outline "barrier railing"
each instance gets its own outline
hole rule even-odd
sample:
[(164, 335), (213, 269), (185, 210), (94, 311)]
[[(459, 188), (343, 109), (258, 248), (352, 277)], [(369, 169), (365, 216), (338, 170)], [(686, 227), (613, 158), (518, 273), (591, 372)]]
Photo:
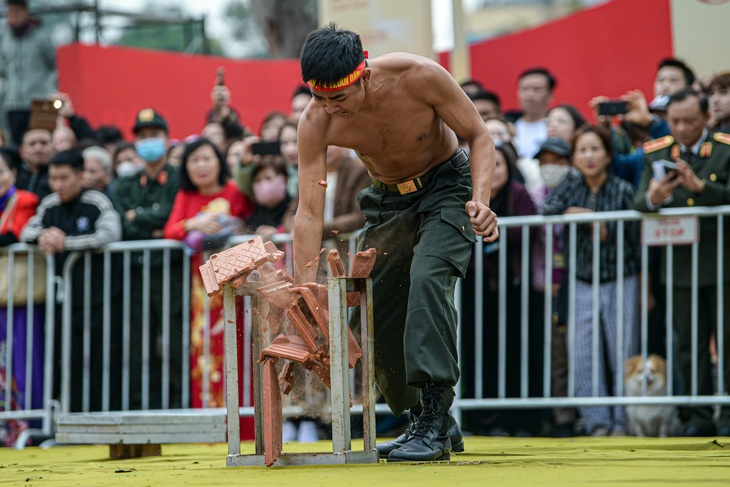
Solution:
[[(482, 305), (484, 286), (484, 242), (475, 243), (474, 324), (474, 363), (462, 365), (462, 371), (467, 370), (473, 378), (472, 384), (460, 384), (454, 404), (455, 415), (459, 415), (461, 410), (597, 406), (614, 406), (634, 404), (659, 404), (693, 406), (730, 404), (723, 377), (725, 359), (723, 321), (723, 302), (724, 216), (730, 213), (730, 206), (668, 209), (653, 214), (643, 214), (633, 211), (604, 212), (555, 216), (538, 216), (504, 217), (499, 219), (500, 239), (504, 242), (508, 229), (519, 228), (522, 237), (520, 248), (508, 251), (506, 245), (500, 245), (498, 251), (498, 309), (485, 310)], [(653, 218), (683, 217), (698, 216), (701, 222), (716, 219), (718, 273), (716, 278), (718, 317), (715, 340), (717, 351), (715, 393), (711, 395), (698, 395), (698, 306), (697, 302), (699, 242), (691, 243), (692, 261), (691, 284), (693, 300), (689, 303), (673, 303), (672, 292), (674, 287), (673, 258), (673, 245), (666, 245), (666, 305), (667, 395), (647, 397), (647, 379), (642, 378), (642, 396), (627, 396), (624, 390), (624, 361), (628, 358), (622, 341), (625, 329), (623, 306), (628, 297), (623, 286), (624, 280), (625, 247), (617, 244), (616, 268), (617, 344), (616, 348), (615, 395), (607, 396), (598, 393), (598, 343), (600, 306), (592, 307), (592, 393), (590, 397), (577, 397), (575, 380), (576, 286), (576, 250), (578, 225), (592, 225), (592, 280), (589, 284), (592, 292), (592, 302), (596, 304), (600, 285), (600, 223), (615, 222), (618, 241), (625, 242), (627, 224)], [(530, 229), (537, 228), (545, 232), (545, 296), (551, 296), (553, 269), (553, 225), (563, 225), (567, 238), (565, 250), (568, 276), (568, 320), (567, 324), (568, 370), (568, 397), (551, 397), (551, 347), (553, 299), (544, 299), (542, 330), (542, 359), (540, 363), (532, 363), (528, 347), (530, 336), (530, 300), (531, 243), (535, 242)], [(676, 394), (675, 385), (677, 381), (676, 344), (673, 339), (673, 305), (691, 306), (692, 324), (692, 380), (683, 393)], [(641, 262), (639, 279), (640, 299), (638, 352), (645, 361), (648, 354), (648, 305), (649, 283), (648, 246), (642, 244), (639, 249)], [(520, 252), (521, 271), (519, 291), (521, 306), (518, 321), (507, 324), (507, 267), (509, 252)], [(519, 394), (506, 394), (507, 326), (519, 326), (520, 348)], [(484, 370), (483, 336), (485, 329), (485, 314), (497, 314), (498, 365), (495, 371)], [(534, 367), (542, 367), (542, 394), (530, 394), (529, 371)], [(486, 398), (482, 385), (486, 377), (497, 382), (497, 394)], [(461, 343), (464, 327), (472, 324), (462, 322), (459, 331), (460, 351), (469, 344)], [(465, 385), (471, 386), (474, 392), (466, 398), (461, 392)], [(458, 298), (463, 304), (465, 295)]]
[[(53, 406), (51, 377), (53, 365), (53, 352), (55, 288), (54, 258), (46, 255), (34, 246), (25, 244), (14, 244), (0, 249), (0, 271), (6, 293), (0, 297), (0, 321), (3, 325), (0, 331), (4, 344), (0, 349), (0, 365), (4, 370), (1, 379), (0, 423), (22, 420), (31, 421), (31, 427), (22, 431), (17, 438), (14, 446), (23, 447), (30, 436), (37, 435), (49, 436), (52, 431), (52, 410)], [(43, 357), (42, 364), (37, 363), (37, 357)], [(35, 267), (45, 263), (45, 269)], [(22, 341), (16, 345), (16, 338)], [(15, 273), (19, 270), (18, 280)], [(16, 396), (20, 404), (15, 403)], [(43, 280), (37, 284), (36, 279)]]
[[(189, 340), (190, 334), (190, 250), (180, 242), (167, 240), (113, 242), (95, 251), (71, 252), (63, 266), (64, 295), (62, 337), (61, 412), (69, 412), (80, 394), (80, 407), (73, 408), (81, 411), (102, 410), (150, 409), (152, 394), (159, 394), (159, 402), (155, 408), (187, 407), (190, 394)], [(72, 366), (72, 357), (78, 357), (76, 348), (81, 345), (82, 370)], [(157, 291), (151, 283), (162, 284), (158, 302), (152, 303), (151, 294)], [(180, 342), (176, 351), (171, 340), (173, 326), (179, 333)], [(160, 357), (160, 370), (153, 374), (155, 355)], [(159, 390), (151, 386), (151, 378), (160, 378)], [(102, 278), (100, 299), (97, 285), (99, 268)], [(101, 346), (101, 364), (92, 362), (92, 355), (98, 358)], [(75, 271), (78, 262), (83, 262), (82, 275)], [(73, 293), (80, 291), (83, 295), (80, 303)], [(72, 395), (72, 388), (79, 379), (81, 384)], [(115, 349), (116, 357), (112, 352), (112, 346), (121, 344), (121, 350)], [(98, 376), (100, 372), (102, 382), (92, 380), (92, 375)], [(122, 392), (113, 399), (116, 387)], [(177, 295), (172, 289), (173, 285), (179, 288)], [(121, 282), (121, 289), (111, 286)], [(82, 280), (80, 287), (76, 281), (80, 276)], [(100, 403), (93, 393), (101, 395)], [(72, 338), (81, 338), (81, 344)], [(98, 406), (92, 408), (92, 399)], [(159, 343), (152, 342), (159, 337)]]
[[(677, 368), (672, 317), (673, 245), (666, 246), (667, 290), (666, 348), (667, 352), (668, 395), (650, 398), (644, 379), (641, 396), (627, 396), (623, 388), (623, 363), (627, 357), (621, 342), (616, 348), (615, 395), (599, 395), (594, 379), (592, 393), (587, 397), (576, 396), (575, 372), (576, 238), (579, 225), (593, 226), (592, 282), (588, 283), (594, 298), (600, 286), (600, 222), (615, 222), (618, 241), (625, 241), (627, 225), (657, 216), (626, 211), (554, 216), (500, 217), (500, 230), (504, 240), (509, 229), (518, 229), (521, 235), (519, 289), (522, 305), (517, 318), (507, 319), (507, 261), (515, 250), (501, 244), (498, 250), (497, 309), (485, 309), (482, 299), (485, 283), (483, 242), (475, 243), (473, 300), (457, 292), (457, 306), (462, 317), (466, 310), (461, 303), (467, 302), (473, 309), (474, 323), (461, 322), (459, 329), (459, 349), (464, 351), (463, 330), (469, 325), (474, 329), (473, 362), (461, 364), (467, 376), (458, 387), (453, 409), (456, 416), (466, 410), (505, 408), (533, 408), (639, 404), (730, 405), (722, 372), (726, 360), (722, 317), (724, 284), (722, 273), (718, 273), (717, 375), (713, 395), (699, 395), (697, 353), (692, 355), (692, 380), (683, 392), (675, 389)], [(190, 276), (190, 250), (177, 241), (155, 240), (113, 243), (95, 251), (70, 253), (64, 266), (61, 291), (62, 369), (60, 376), (60, 411), (189, 408), (191, 380), (200, 381), (204, 392), (210, 389), (210, 367), (199, 377), (190, 377)], [(530, 301), (531, 248), (534, 228), (545, 232), (545, 242), (552, 243), (555, 224), (565, 227), (568, 281), (568, 390), (565, 398), (552, 396), (551, 353), (553, 302), (550, 298), (539, 304)], [(39, 432), (50, 435), (52, 428), (55, 317), (53, 257), (47, 257), (46, 280), (43, 408), (32, 410), (30, 386), (22, 408), (15, 411), (7, 400), (12, 392), (8, 380), (2, 389), (7, 403), (0, 408), (0, 421), (19, 419), (41, 419)], [(639, 290), (641, 301), (638, 328), (638, 350), (645, 359), (648, 354), (648, 248), (641, 244)], [(661, 210), (659, 217), (698, 215), (702, 221), (712, 219), (716, 221), (719, 269), (724, 261), (724, 216), (730, 212), (730, 206)], [(519, 394), (507, 393), (507, 330), (519, 326)], [(253, 415), (250, 378), (251, 362), (251, 324), (248, 312), (244, 337), (241, 415)], [(616, 301), (618, 338), (626, 325), (621, 310), (628, 296), (623, 286), (624, 245), (617, 245)], [(486, 369), (484, 350), (485, 316), (496, 317), (497, 366)], [(691, 302), (693, 351), (698, 352), (697, 296), (699, 243), (692, 244), (692, 288), (695, 292)], [(537, 306), (542, 322), (537, 334), (543, 358), (536, 363), (531, 354), (531, 306)], [(15, 270), (12, 255), (36, 250), (32, 246), (14, 245), (0, 251), (0, 255), (9, 255), (8, 275), (2, 277), (12, 283)], [(545, 245), (544, 290), (551, 290), (553, 282), (553, 245)], [(286, 251), (286, 269), (292, 269), (291, 236), (281, 233), (272, 239)], [(14, 366), (13, 333), (7, 333), (5, 359), (6, 375), (11, 376)], [(204, 320), (206, 364), (210, 363), (210, 321), (206, 306)], [(592, 308), (592, 336), (598, 336), (600, 308)], [(535, 394), (530, 372), (537, 369), (541, 374), (541, 392)], [(170, 301), (176, 293), (180, 300), (180, 317), (173, 319)], [(4, 313), (11, 329), (17, 327), (12, 318), (15, 307), (10, 305)], [(487, 394), (483, 388), (488, 379), (496, 383), (496, 394)], [(179, 330), (178, 352), (173, 348), (171, 329)], [(29, 260), (28, 290), (33, 286), (33, 258)], [(341, 236), (349, 239), (350, 254), (355, 254), (355, 235)], [(229, 246), (245, 241), (252, 236), (241, 236), (230, 239)], [(159, 322), (159, 344), (156, 340), (153, 322)], [(596, 380), (598, 367), (594, 361), (590, 373)], [(593, 340), (593, 359), (597, 360), (597, 340)], [(95, 269), (102, 269), (103, 280), (98, 280)], [(387, 411), (385, 405), (378, 404), (378, 413)], [(12, 302), (13, 286), (9, 286), (8, 299)], [(32, 302), (24, 305), (29, 311), (35, 306)], [(141, 298), (136, 302), (132, 296), (136, 292)], [(142, 317), (135, 323), (132, 314)], [(223, 407), (213, 410), (226, 414)], [(74, 270), (80, 262), (84, 269)]]

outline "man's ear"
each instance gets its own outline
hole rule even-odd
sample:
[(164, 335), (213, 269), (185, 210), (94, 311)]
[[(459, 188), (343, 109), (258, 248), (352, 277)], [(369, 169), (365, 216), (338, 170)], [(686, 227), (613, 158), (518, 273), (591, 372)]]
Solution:
[(362, 78), (364, 81), (368, 81), (371, 76), (371, 69), (368, 67), (366, 67), (363, 73)]

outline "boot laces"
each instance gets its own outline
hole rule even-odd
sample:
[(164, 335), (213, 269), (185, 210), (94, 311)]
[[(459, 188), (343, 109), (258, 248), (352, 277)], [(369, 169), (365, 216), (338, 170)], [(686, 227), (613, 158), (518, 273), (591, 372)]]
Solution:
[(423, 395), (423, 411), (413, 424), (413, 436), (420, 437), (427, 437), (432, 428), (434, 423), (438, 417), (439, 404), (443, 392), (431, 390)]

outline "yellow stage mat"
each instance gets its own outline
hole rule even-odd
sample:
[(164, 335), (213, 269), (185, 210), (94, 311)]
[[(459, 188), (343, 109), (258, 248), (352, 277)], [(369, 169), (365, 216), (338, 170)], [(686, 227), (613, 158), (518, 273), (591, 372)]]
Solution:
[[(283, 467), (226, 467), (227, 445), (162, 445), (162, 457), (109, 461), (107, 446), (59, 446), (48, 449), (0, 450), (0, 484), (34, 486), (137, 486), (168, 487), (192, 485), (207, 486), (264, 486), (268, 487), (359, 486), (379, 487), (392, 485), (425, 487), (498, 486), (703, 486), (730, 486), (730, 438), (677, 438), (663, 439), (631, 438), (582, 438), (568, 439), (467, 437), (465, 454), (452, 454), (452, 461), (438, 464), (386, 464), (351, 466)], [(331, 443), (320, 442), (313, 445), (285, 444), (284, 452), (327, 451)], [(243, 453), (253, 453), (253, 446), (246, 442)]]

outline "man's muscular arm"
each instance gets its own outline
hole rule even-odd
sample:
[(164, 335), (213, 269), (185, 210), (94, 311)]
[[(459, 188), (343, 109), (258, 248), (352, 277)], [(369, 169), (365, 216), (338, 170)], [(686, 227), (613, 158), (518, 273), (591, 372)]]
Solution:
[(423, 79), (429, 81), (424, 87), (439, 117), (455, 132), (468, 142), (470, 149), (470, 165), (473, 189), (472, 199), (466, 204), (466, 210), (471, 218), (471, 222), (477, 235), (485, 237), (485, 241), (492, 242), (498, 238), (497, 217), (489, 208), (492, 181), (495, 165), (495, 156), (493, 139), (473, 104), (450, 74), (435, 62), (425, 67), (429, 72)]
[(322, 241), (324, 203), (325, 199), (325, 188), (317, 183), (321, 180), (326, 179), (326, 152), (327, 146), (324, 140), (326, 131), (326, 123), (318, 116), (323, 114), (309, 114), (307, 109), (299, 124), (298, 135), (299, 167), (298, 171), (299, 201), (294, 223), (294, 278), (297, 283), (313, 282), (316, 278), (317, 264)]

